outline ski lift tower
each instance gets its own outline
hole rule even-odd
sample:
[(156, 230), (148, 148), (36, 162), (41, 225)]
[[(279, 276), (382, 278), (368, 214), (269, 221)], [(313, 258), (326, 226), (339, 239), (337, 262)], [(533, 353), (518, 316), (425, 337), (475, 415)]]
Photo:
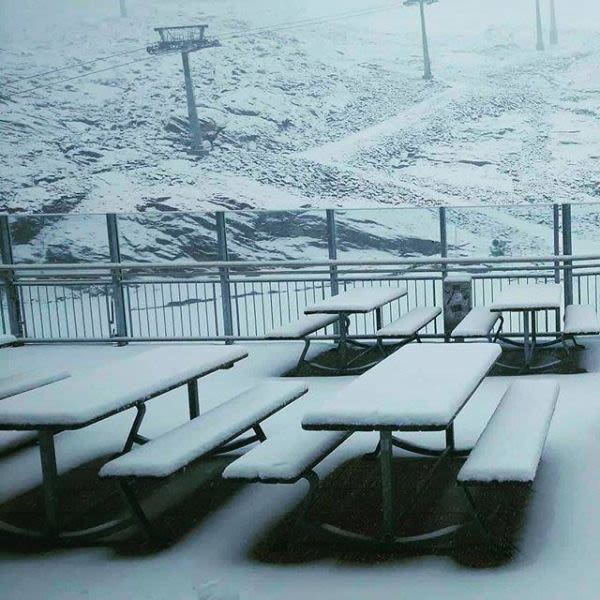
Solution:
[(219, 42), (214, 39), (207, 39), (204, 35), (207, 25), (194, 25), (171, 27), (161, 27), (155, 28), (160, 37), (160, 41), (147, 47), (147, 51), (151, 54), (163, 54), (177, 52), (181, 52), (185, 82), (190, 131), (193, 151), (198, 153), (202, 152), (202, 133), (198, 117), (189, 62), (189, 54), (205, 48), (219, 46)]

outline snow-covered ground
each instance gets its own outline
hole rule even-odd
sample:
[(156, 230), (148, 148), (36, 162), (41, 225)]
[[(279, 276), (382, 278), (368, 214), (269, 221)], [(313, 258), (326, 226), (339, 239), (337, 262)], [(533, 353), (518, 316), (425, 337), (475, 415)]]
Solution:
[[(598, 22), (600, 7), (594, 0), (557, 0), (560, 45), (542, 53), (535, 50), (534, 3), (521, 0), (445, 0), (427, 8), (434, 76), (432, 83), (423, 81), (417, 9), (395, 2), (368, 0), (281, 2), (274, 0), (127, 0), (129, 18), (118, 18), (118, 2), (0, 0), (2, 114), (0, 210), (55, 212), (147, 211), (151, 220), (167, 211), (254, 208), (361, 207), (570, 202), (598, 200), (600, 177), (597, 126), (600, 87)], [(154, 26), (204, 22), (223, 45), (191, 55), (199, 115), (225, 127), (208, 155), (198, 160), (187, 153), (185, 96), (179, 56), (145, 56), (144, 46), (156, 39)], [(551, 216), (546, 208), (540, 216), (537, 211), (457, 214), (450, 238), (468, 250), (485, 251), (494, 237), (511, 240), (516, 250), (542, 250), (536, 232)], [(182, 221), (131, 222), (128, 254), (154, 253), (160, 257), (197, 256), (207, 234), (201, 218), (182, 217)], [(431, 218), (425, 210), (419, 214), (357, 216), (387, 225), (375, 234), (409, 236), (413, 228), (422, 240), (435, 240), (435, 227), (423, 232)], [(62, 231), (74, 238), (72, 247), (54, 251), (65, 256), (98, 254), (103, 248), (83, 226)], [(241, 255), (274, 253), (235, 226)], [(23, 79), (56, 68), (136, 49), (131, 53), (41, 78)], [(28, 89), (98, 69), (108, 70), (48, 88)], [(287, 257), (302, 248), (302, 228), (289, 234), (296, 244), (284, 245)], [(548, 34), (547, 2), (542, 2), (546, 41)], [(115, 70), (108, 67), (130, 61), (140, 61)], [(597, 210), (586, 221), (595, 230)], [(273, 217), (287, 226), (286, 216)], [(272, 30), (249, 32), (265, 25)]]
[[(588, 340), (583, 360), (588, 374), (540, 376), (559, 381), (561, 391), (519, 545), (521, 551), (506, 566), (481, 570), (468, 569), (443, 556), (390, 560), (377, 564), (342, 564), (329, 560), (290, 565), (262, 564), (249, 558), (249, 550), (271, 525), (296, 505), (306, 491), (303, 482), (293, 486), (246, 485), (170, 549), (148, 556), (123, 556), (106, 547), (79, 549), (60, 549), (37, 554), (18, 554), (6, 548), (0, 551), (0, 584), (3, 597), (28, 600), (40, 598), (68, 600), (72, 598), (260, 600), (319, 598), (342, 598), (346, 600), (389, 598), (392, 593), (404, 598), (506, 599), (524, 597), (535, 599), (596, 598), (600, 580), (597, 568), (600, 534), (600, 514), (598, 510), (600, 439), (600, 406), (596, 398), (600, 377), (600, 343)], [(252, 344), (250, 357), (230, 370), (205, 377), (200, 383), (203, 410), (214, 405), (260, 379), (280, 373), (294, 363), (300, 349), (297, 344)], [(0, 376), (28, 368), (72, 365), (83, 370), (146, 349), (145, 345), (118, 348), (108, 346), (60, 347), (34, 346), (1, 351)], [(132, 418), (126, 412), (81, 432), (69, 432), (59, 436), (57, 448), (61, 470), (118, 447)], [(456, 421), (458, 445), (473, 444), (512, 378), (496, 377), (487, 379)], [(32, 448), (0, 461), (0, 502), (40, 482), (37, 451)], [(323, 405), (349, 378), (310, 378), (310, 394), (267, 421), (266, 433), (278, 430), (310, 409)], [(185, 392), (176, 391), (151, 403), (143, 433), (152, 436), (185, 420)], [(372, 434), (356, 434), (317, 469), (323, 475), (348, 458), (374, 447)]]

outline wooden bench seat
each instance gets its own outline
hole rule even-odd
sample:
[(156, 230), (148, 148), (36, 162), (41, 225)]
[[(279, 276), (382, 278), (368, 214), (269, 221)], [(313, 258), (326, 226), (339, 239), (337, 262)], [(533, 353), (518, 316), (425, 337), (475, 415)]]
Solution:
[(559, 393), (559, 385), (554, 380), (520, 380), (510, 385), (466, 461), (457, 475), (457, 480), (464, 490), (474, 515), (490, 545), (495, 545), (485, 519), (481, 513), (469, 488), (473, 486), (531, 484), (535, 478), (556, 405)]
[[(138, 478), (166, 478), (184, 469), (193, 462), (201, 458), (230, 451), (257, 441), (264, 442), (266, 437), (259, 424), (288, 404), (305, 394), (309, 389), (304, 382), (275, 379), (260, 383), (230, 400), (130, 452), (124, 454), (104, 465), (99, 473), (101, 477), (116, 479), (138, 523), (150, 538), (154, 537), (151, 526), (129, 485), (130, 480)], [(252, 429), (256, 432), (253, 436), (234, 441), (237, 437)]]
[[(491, 341), (495, 341), (502, 328), (503, 322), (503, 318), (500, 312), (492, 312), (486, 307), (476, 307), (471, 309), (468, 313), (451, 333), (451, 337), (457, 340), (463, 340), (467, 338), (487, 338)], [(493, 339), (492, 338), (492, 332), (495, 326), (500, 320), (500, 325)]]
[(377, 338), (413, 338), (418, 337), (418, 332), (438, 317), (442, 311), (440, 307), (417, 307), (385, 326), (377, 330), (375, 334)]
[(274, 436), (232, 463), (224, 470), (223, 477), (227, 479), (241, 479), (249, 481), (268, 483), (294, 483), (303, 477), (344, 441), (348, 438), (351, 432), (327, 431), (309, 431), (302, 429), (299, 425), (288, 429)]

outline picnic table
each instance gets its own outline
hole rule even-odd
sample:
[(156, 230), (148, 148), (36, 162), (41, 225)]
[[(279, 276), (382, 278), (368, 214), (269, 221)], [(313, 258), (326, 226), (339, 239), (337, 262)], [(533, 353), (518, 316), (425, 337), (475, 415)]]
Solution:
[(490, 311), (499, 313), (506, 312), (523, 313), (523, 341), (519, 342), (504, 336), (498, 337), (505, 343), (522, 348), (524, 356), (524, 367), (497, 363), (505, 368), (522, 371), (546, 369), (561, 362), (560, 360), (554, 360), (540, 365), (532, 366), (537, 348), (561, 343), (560, 339), (552, 340), (540, 343), (537, 339), (537, 313), (541, 311), (559, 311), (561, 306), (561, 299), (562, 293), (560, 284), (544, 284), (511, 285), (504, 289), (490, 307)]
[[(383, 541), (404, 544), (410, 544), (447, 535), (456, 528), (446, 528), (437, 532), (403, 538), (395, 536), (395, 507), (393, 490), (392, 453), (393, 445), (418, 454), (437, 458), (429, 477), (420, 487), (414, 499), (424, 490), (433, 473), (444, 459), (467, 453), (456, 449), (454, 435), (454, 421), (502, 353), (499, 344), (451, 344), (409, 345), (396, 352), (348, 385), (326, 404), (305, 414), (302, 423), (305, 430), (374, 431), (379, 432), (379, 443), (376, 452), (379, 456), (382, 482), (383, 514), (383, 526), (381, 539), (363, 538), (367, 541)], [(445, 447), (440, 450), (419, 446), (396, 437), (391, 432), (413, 432), (445, 431)], [(339, 529), (338, 533), (347, 538), (357, 539), (362, 536)]]
[(19, 528), (0, 520), (0, 531), (25, 536), (71, 539), (96, 537), (116, 525), (109, 523), (87, 530), (62, 532), (59, 523), (59, 496), (55, 444), (55, 436), (62, 431), (81, 429), (130, 408), (137, 408), (137, 413), (123, 449), (127, 453), (135, 443), (144, 443), (148, 440), (139, 434), (147, 401), (181, 386), (187, 385), (190, 420), (199, 415), (198, 379), (220, 369), (227, 368), (247, 356), (247, 350), (238, 346), (199, 346), (195, 345), (163, 348), (145, 352), (133, 357), (112, 362), (98, 369), (70, 377), (61, 381), (11, 397), (0, 402), (0, 430), (16, 430), (37, 431), (42, 472), (45, 515), (45, 528), (43, 532)]
[(373, 287), (355, 288), (315, 303), (304, 310), (305, 315), (326, 314), (334, 314), (339, 316), (340, 327), (338, 345), (340, 356), (341, 370), (348, 371), (352, 362), (347, 360), (347, 349), (349, 344), (363, 348), (369, 349), (370, 346), (349, 338), (348, 334), (350, 323), (350, 315), (357, 314), (365, 314), (375, 311), (376, 329), (381, 329), (383, 325), (383, 306), (408, 294), (407, 288), (404, 284), (396, 288), (384, 287)]

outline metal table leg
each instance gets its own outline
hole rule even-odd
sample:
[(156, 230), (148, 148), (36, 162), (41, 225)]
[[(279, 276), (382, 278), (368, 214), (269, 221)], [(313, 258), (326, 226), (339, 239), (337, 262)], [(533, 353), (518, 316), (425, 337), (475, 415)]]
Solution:
[(382, 539), (385, 541), (394, 539), (394, 522), (393, 499), (392, 455), (392, 435), (391, 431), (380, 431), (380, 456), (382, 492), (383, 510), (383, 518)]
[(200, 412), (199, 407), (198, 384), (197, 379), (193, 379), (187, 383), (188, 393), (188, 399), (190, 420), (191, 420), (199, 416)]
[(54, 432), (46, 430), (40, 430), (38, 435), (43, 481), (43, 487), (45, 511), (45, 517), (46, 521), (45, 526), (46, 532), (49, 537), (54, 537), (58, 535), (59, 531), (58, 502), (58, 479), (54, 440)]

